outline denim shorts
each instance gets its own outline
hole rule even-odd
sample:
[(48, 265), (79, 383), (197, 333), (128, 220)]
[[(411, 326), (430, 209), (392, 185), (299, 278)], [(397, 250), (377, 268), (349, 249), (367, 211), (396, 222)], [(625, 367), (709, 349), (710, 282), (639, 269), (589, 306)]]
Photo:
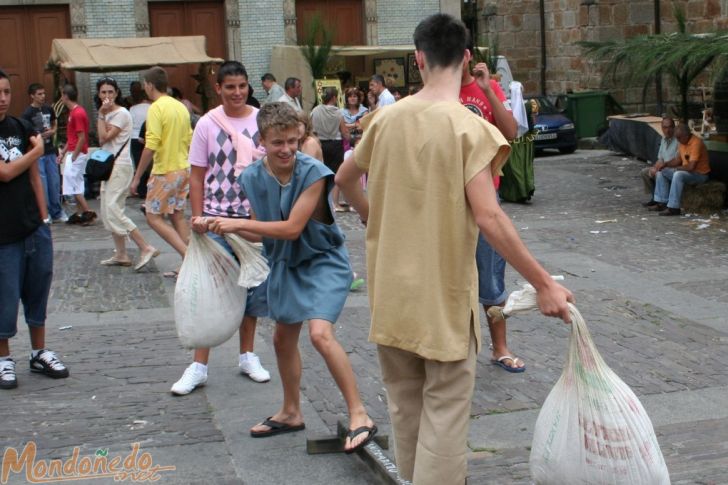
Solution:
[[(267, 288), (268, 279), (256, 287), (248, 290), (246, 303), (245, 316), (260, 318), (263, 317), (268, 317)], [(206, 234), (222, 246), (230, 254), (237, 260), (233, 250), (224, 237), (211, 232)]]
[(481, 234), (479, 234), (476, 252), (476, 261), (478, 272), (479, 296), (479, 300), (481, 304), (490, 306), (503, 304), (507, 297), (507, 293), (505, 287), (505, 270), (506, 262), (487, 242)]
[(22, 300), (26, 323), (32, 327), (43, 327), (46, 319), (48, 297), (51, 285), (53, 272), (53, 251), (50, 227), (42, 223), (32, 234), (20, 241), (7, 244), (0, 244), (0, 339), (12, 338), (17, 332), (17, 319), (19, 304)]

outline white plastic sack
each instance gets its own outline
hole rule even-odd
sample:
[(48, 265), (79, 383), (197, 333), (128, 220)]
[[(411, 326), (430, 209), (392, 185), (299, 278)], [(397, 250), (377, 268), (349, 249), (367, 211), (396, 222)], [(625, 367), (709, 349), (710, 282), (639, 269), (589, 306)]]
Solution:
[(265, 281), (270, 271), (267, 261), (261, 254), (263, 247), (262, 243), (253, 243), (236, 234), (226, 234), (225, 238), (232, 248), (240, 264), (240, 272), (238, 280), (239, 285), (246, 288), (253, 288), (258, 286)]
[(238, 284), (240, 269), (234, 258), (219, 244), (206, 235), (193, 232), (175, 287), (174, 308), (175, 321), (179, 339), (186, 348), (207, 348), (219, 345), (228, 340), (240, 327), (245, 310), (247, 289)]
[[(669, 474), (657, 441), (652, 424), (636, 395), (605, 363), (597, 350), (581, 315), (575, 306), (571, 305), (572, 329), (567, 360), (562, 374), (544, 403), (536, 422), (530, 457), (530, 468), (533, 481), (539, 485), (605, 485), (661, 485), (670, 483)], [(509, 297), (504, 313), (511, 314), (537, 308), (535, 290), (529, 284)]]

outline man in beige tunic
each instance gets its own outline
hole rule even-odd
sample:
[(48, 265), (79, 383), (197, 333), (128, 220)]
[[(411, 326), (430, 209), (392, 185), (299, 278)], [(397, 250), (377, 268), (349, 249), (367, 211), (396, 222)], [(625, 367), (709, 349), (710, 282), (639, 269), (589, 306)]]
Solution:
[[(419, 93), (373, 114), (353, 155), (341, 167), (335, 180), (367, 226), (367, 257), (371, 319), (370, 340), (377, 344), (381, 371), (386, 390), (395, 443), (395, 455), (401, 478), (420, 484), (463, 484), (467, 475), (466, 443), (480, 334), (477, 273), (474, 259), (478, 228), (494, 248), (537, 289), (541, 312), (569, 321), (567, 301), (574, 300), (570, 292), (553, 281), (526, 249), (509, 219), (498, 206), (492, 179), (509, 156), (509, 144), (496, 128), (470, 112), (458, 102), (463, 63), (469, 62), (464, 24), (447, 15), (437, 14), (422, 21), (415, 31), (416, 60), (425, 85)], [(357, 180), (368, 171), (368, 202)]]

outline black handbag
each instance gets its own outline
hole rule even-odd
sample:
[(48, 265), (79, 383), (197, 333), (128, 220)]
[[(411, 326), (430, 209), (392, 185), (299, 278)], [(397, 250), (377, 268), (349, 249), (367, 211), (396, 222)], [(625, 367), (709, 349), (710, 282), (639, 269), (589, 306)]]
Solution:
[(108, 181), (112, 173), (115, 161), (131, 139), (128, 139), (121, 147), (115, 155), (103, 149), (99, 149), (93, 152), (89, 157), (87, 161), (85, 173), (87, 177), (90, 181)]

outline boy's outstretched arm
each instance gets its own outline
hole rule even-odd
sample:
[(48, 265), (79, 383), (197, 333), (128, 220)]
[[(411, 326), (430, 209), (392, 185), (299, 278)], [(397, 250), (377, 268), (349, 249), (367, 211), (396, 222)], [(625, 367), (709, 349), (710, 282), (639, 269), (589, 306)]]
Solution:
[(531, 254), (523, 243), (509, 218), (502, 210), (497, 201), (491, 173), (489, 169), (485, 169), (472, 178), (465, 187), (467, 197), (477, 225), (491, 246), (529, 282), (533, 285), (537, 292), (539, 308), (544, 315), (558, 317), (567, 323), (571, 323), (567, 302), (574, 302), (574, 297), (569, 290), (555, 282)]
[(304, 191), (295, 202), (288, 219), (283, 221), (264, 221), (241, 219), (216, 218), (208, 225), (212, 231), (218, 234), (222, 234), (242, 231), (273, 239), (294, 240), (298, 238), (313, 214), (318, 204), (324, 204), (323, 192), (325, 188), (325, 178), (315, 182)]
[(368, 220), (369, 204), (359, 181), (362, 175), (366, 173), (355, 164), (355, 154), (353, 151), (350, 156), (343, 162), (336, 174), (335, 181), (346, 199), (359, 215), (364, 224)]

